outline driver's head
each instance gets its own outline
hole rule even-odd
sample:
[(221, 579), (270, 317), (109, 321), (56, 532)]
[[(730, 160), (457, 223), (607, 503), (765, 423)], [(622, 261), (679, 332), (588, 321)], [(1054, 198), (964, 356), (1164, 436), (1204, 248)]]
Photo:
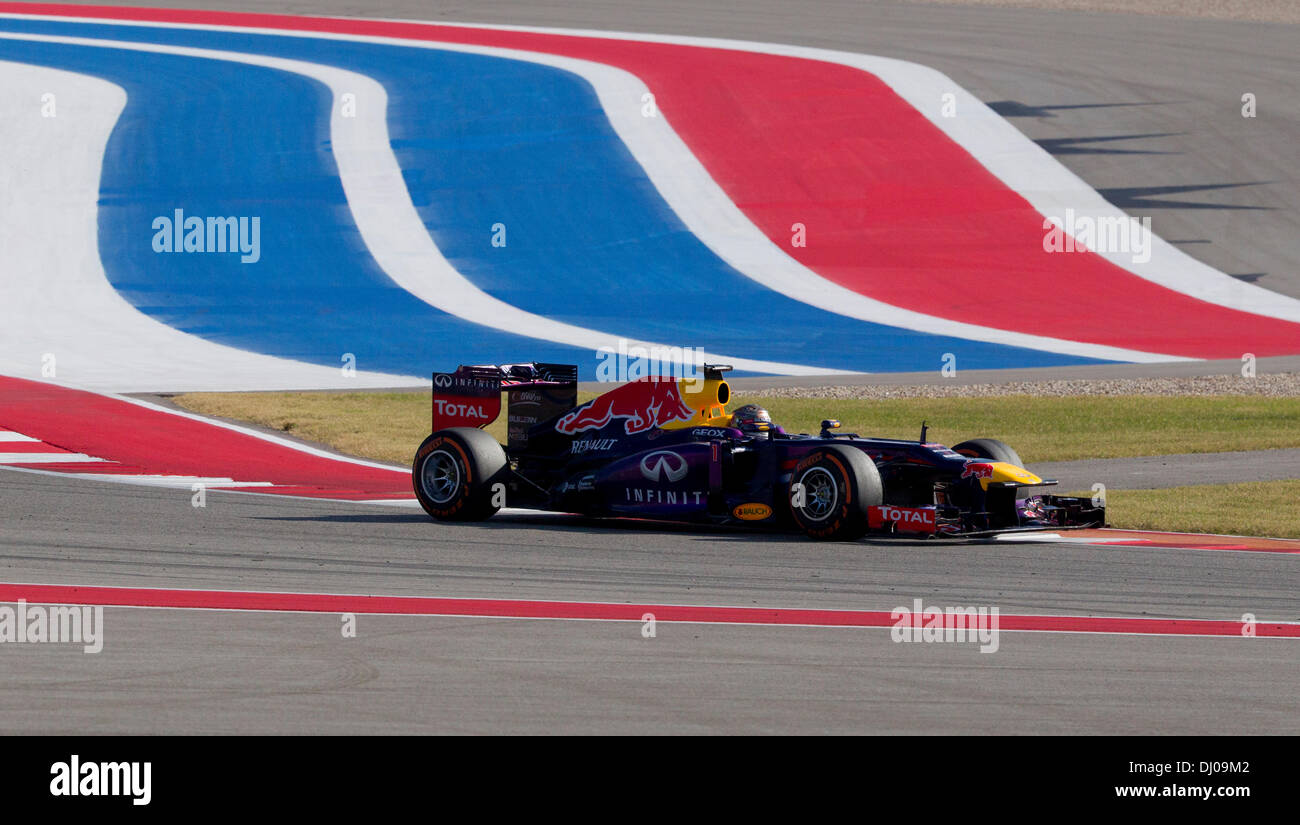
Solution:
[(731, 426), (746, 432), (766, 432), (773, 429), (772, 419), (767, 410), (757, 405), (749, 404), (734, 410), (731, 420)]

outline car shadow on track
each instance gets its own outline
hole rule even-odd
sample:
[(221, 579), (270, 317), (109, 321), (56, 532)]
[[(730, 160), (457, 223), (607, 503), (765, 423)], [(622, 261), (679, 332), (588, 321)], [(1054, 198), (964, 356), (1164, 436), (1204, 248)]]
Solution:
[[(698, 540), (750, 542), (767, 540), (826, 546), (838, 544), (886, 547), (933, 547), (943, 545), (976, 543), (971, 541), (873, 536), (850, 542), (815, 543), (805, 538), (799, 531), (735, 525), (716, 525), (629, 518), (598, 518), (573, 514), (532, 511), (503, 512), (481, 522), (447, 522), (446, 526), (468, 529), (495, 531), (526, 529), (536, 529), (565, 533), (584, 533), (676, 535)], [(442, 525), (420, 511), (412, 512), (356, 513), (303, 516), (256, 516), (257, 520), (351, 524), (423, 524), (435, 529)]]
[(363, 514), (341, 514), (310, 516), (257, 516), (251, 517), (257, 520), (292, 522), (340, 523), (357, 524), (393, 524), (427, 522), (431, 520), (424, 513), (401, 513)]
[(784, 535), (795, 536), (799, 534), (726, 525), (690, 524), (676, 522), (626, 518), (597, 518), (575, 514), (526, 511), (499, 513), (484, 521), (466, 522), (437, 522), (421, 511), (412, 512), (360, 513), (296, 516), (255, 516), (256, 520), (356, 524), (426, 524), (432, 527), (442, 526), (499, 531), (529, 527), (575, 531), (601, 530), (611, 532), (646, 531), (666, 534), (681, 533), (699, 533), (703, 535), (735, 534), (752, 536), (763, 535)]

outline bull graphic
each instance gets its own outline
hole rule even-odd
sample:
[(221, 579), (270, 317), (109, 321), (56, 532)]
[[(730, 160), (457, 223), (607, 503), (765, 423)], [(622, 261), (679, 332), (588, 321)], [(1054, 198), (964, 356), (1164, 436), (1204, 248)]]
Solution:
[(624, 420), (624, 431), (631, 436), (672, 422), (690, 420), (695, 412), (682, 401), (678, 381), (644, 378), (612, 390), (563, 416), (556, 424), (556, 431), (569, 435), (589, 430), (603, 428), (614, 419)]

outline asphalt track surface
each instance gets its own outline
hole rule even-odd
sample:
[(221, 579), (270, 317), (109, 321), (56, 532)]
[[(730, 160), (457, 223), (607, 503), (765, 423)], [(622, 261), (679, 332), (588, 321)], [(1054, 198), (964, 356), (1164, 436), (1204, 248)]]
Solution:
[[(342, 639), (338, 615), (109, 608), (103, 654), (54, 645), (0, 645), (0, 732), (321, 732), (1300, 733), (1294, 690), (1300, 670), (1293, 640), (1142, 635), (1005, 632), (995, 654), (971, 644), (896, 644), (885, 629), (659, 623), (655, 638), (643, 638), (640, 623), (479, 618), (359, 616), (357, 639)], [(1300, 576), (1294, 555), (1045, 542), (1036, 544), (875, 542), (818, 545), (798, 538), (640, 523), (611, 526), (569, 518), (508, 514), (476, 527), (436, 525), (412, 509), (214, 492), (199, 510), (188, 492), (1, 472), (0, 479), (0, 582), (873, 610), (909, 605), (997, 605), (1003, 614), (1080, 615), (1300, 621)], [(988, 101), (1124, 209), (1152, 214), (1155, 231), (1209, 264), (1277, 291), (1300, 297), (1293, 148), (1300, 121), (1289, 81), (1296, 75), (1293, 27), (1055, 12), (850, 3), (780, 4), (483, 3), (440, 7), (390, 0), (379, 7), (350, 3), (222, 3), (219, 7), (697, 34), (806, 44), (900, 57), (934, 66)], [(1246, 122), (1237, 113), (1242, 92), (1257, 93), (1262, 117)]]
[[(358, 616), (358, 638), (342, 639), (339, 615), (108, 608), (102, 654), (56, 645), (0, 645), (0, 729), (9, 732), (672, 732), (1297, 733), (1293, 688), (1300, 671), (1293, 640), (1003, 632), (997, 653), (982, 654), (975, 644), (897, 644), (885, 628), (826, 628), (660, 623), (654, 639), (642, 638), (641, 623), (480, 618)], [(879, 610), (911, 604), (993, 606), (1008, 614), (1134, 616), (1293, 622), (1300, 618), (1300, 572), (1294, 555), (1064, 544), (870, 542), (826, 545), (735, 530), (701, 530), (641, 522), (614, 526), (549, 515), (505, 514), (480, 526), (438, 526), (411, 509), (212, 492), (204, 509), (193, 508), (188, 491), (93, 483), (7, 471), (0, 474), (0, 569), (3, 581), (112, 586)]]
[(1059, 480), (1061, 490), (1087, 490), (1095, 483), (1104, 483), (1108, 489), (1153, 489), (1202, 484), (1221, 484), (1294, 479), (1300, 477), (1300, 449), (1274, 449), (1244, 452), (1228, 452), (1036, 463), (1032, 468), (1040, 477)]

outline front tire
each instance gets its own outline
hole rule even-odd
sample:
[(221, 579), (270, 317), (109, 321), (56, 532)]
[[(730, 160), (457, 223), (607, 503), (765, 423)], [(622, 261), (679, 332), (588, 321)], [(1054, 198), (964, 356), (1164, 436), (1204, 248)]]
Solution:
[[(966, 456), (1004, 462), (1026, 469), (1019, 455), (1015, 450), (1005, 443), (995, 439), (980, 438), (966, 441), (958, 444), (952, 448), (955, 452)], [(1030, 492), (1025, 488), (1017, 488), (1015, 497), (1019, 500), (1026, 499)]]
[(496, 485), (504, 482), (508, 469), (506, 454), (495, 438), (480, 430), (472, 428), (451, 428), (429, 435), (417, 451), (412, 466), (412, 483), (417, 498), (425, 511), (435, 519), (446, 521), (474, 521), (489, 518), (499, 509)]
[(847, 541), (861, 538), (868, 529), (867, 515), (868, 507), (883, 503), (883, 485), (877, 468), (868, 456), (860, 450), (834, 445), (819, 448), (811, 452), (797, 464), (792, 474), (788, 494), (793, 519), (810, 539)]

